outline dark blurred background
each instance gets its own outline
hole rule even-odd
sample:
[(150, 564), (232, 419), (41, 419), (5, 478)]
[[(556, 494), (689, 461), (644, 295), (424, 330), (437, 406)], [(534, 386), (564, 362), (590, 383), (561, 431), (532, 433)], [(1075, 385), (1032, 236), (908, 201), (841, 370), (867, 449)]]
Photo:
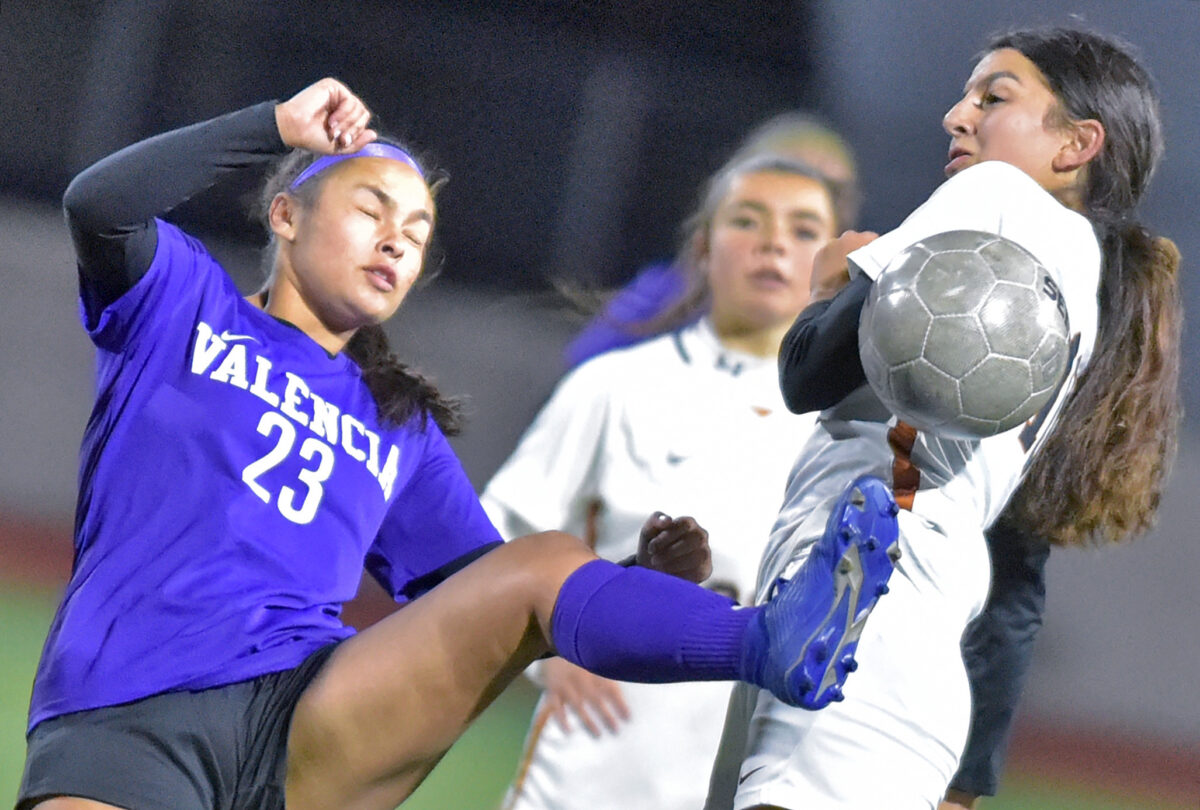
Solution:
[[(940, 129), (940, 115), (954, 99), (987, 32), (1018, 23), (1078, 21), (1127, 38), (1140, 50), (1162, 86), (1170, 149), (1146, 213), (1186, 249), (1197, 245), (1185, 201), (1194, 198), (1200, 150), (1193, 47), (1200, 5), (1186, 0), (1143, 2), (1076, 0), (1050, 12), (1039, 2), (973, 2), (950, 8), (931, 3), (678, 0), (539, 0), (326, 3), (316, 0), (252, 3), (223, 0), (116, 1), (3, 3), (4, 80), (0, 92), (10, 137), (0, 139), (0, 174), (7, 192), (54, 202), (73, 173), (98, 157), (149, 134), (269, 98), (283, 98), (323, 75), (338, 76), (367, 98), (386, 129), (409, 140), (452, 174), (442, 202), (441, 232), (454, 281), (502, 291), (543, 290), (552, 277), (615, 285), (643, 262), (672, 252), (676, 228), (701, 182), (751, 126), (775, 112), (803, 107), (820, 113), (844, 132), (859, 152), (866, 190), (864, 224), (886, 229), (939, 183), (947, 141)], [(201, 218), (182, 211), (186, 223), (240, 240), (258, 238), (258, 230), (234, 216)], [(236, 204), (236, 188), (223, 189)]]
[[(367, 99), (384, 126), (448, 169), (452, 179), (440, 199), (439, 240), (446, 256), (442, 278), (411, 298), (391, 328), (400, 346), (449, 390), (471, 398), (472, 427), (455, 443), (474, 482), (481, 486), (505, 456), (564, 368), (561, 347), (581, 322), (553, 291), (558, 283), (594, 288), (617, 286), (648, 261), (668, 256), (700, 185), (753, 125), (778, 112), (800, 108), (819, 114), (845, 134), (857, 152), (864, 189), (862, 226), (884, 232), (939, 184), (948, 141), (939, 120), (958, 95), (987, 33), (1015, 25), (1075, 22), (1130, 40), (1159, 81), (1169, 148), (1143, 214), (1155, 230), (1174, 237), (1184, 254), (1183, 284), (1190, 311), (1197, 294), (1192, 271), (1200, 251), (1195, 209), (1200, 181), (1200, 3), (1190, 0), (975, 0), (968, 2), (638, 0), (462, 2), (234, 2), (230, 0), (0, 2), (0, 122), (0, 531), (18, 524), (53, 561), (68, 553), (76, 451), (90, 402), (90, 350), (75, 320), (71, 252), (56, 206), (67, 181), (90, 161), (147, 135), (270, 98), (284, 98), (325, 74), (339, 77)], [(1058, 553), (1051, 562), (1049, 611), (1024, 712), (1034, 722), (1177, 753), (1188, 768), (1200, 762), (1200, 702), (1189, 682), (1200, 664), (1200, 555), (1193, 540), (1200, 509), (1190, 494), (1200, 463), (1191, 419), (1159, 529), (1137, 545), (1101, 553)], [(261, 231), (241, 211), (255, 180), (242, 176), (176, 216), (208, 241), (239, 279), (252, 286)], [(1186, 342), (1185, 395), (1193, 413), (1200, 397), (1193, 329)], [(38, 567), (27, 556), (0, 553), (0, 588), (5, 575)], [(55, 562), (51, 574), (65, 577), (65, 562)]]
[[(21, 135), (0, 146), (0, 158), (12, 190), (52, 201), (78, 168), (139, 137), (262, 100), (285, 97), (325, 74), (339, 77), (368, 100), (384, 128), (408, 140), (453, 175), (442, 202), (441, 234), (457, 281), (505, 290), (543, 288), (551, 275), (616, 283), (643, 260), (670, 250), (673, 230), (700, 180), (750, 126), (768, 113), (813, 103), (813, 12), (801, 4), (771, 1), (733, 15), (723, 3), (667, 2), (362, 2), (337, 4), (305, 0), (284, 3), (190, 2), (128, 2), (5, 7), (6, 65), (2, 102), (18, 113)], [(241, 239), (258, 233), (237, 220), (196, 217), (189, 222)]]

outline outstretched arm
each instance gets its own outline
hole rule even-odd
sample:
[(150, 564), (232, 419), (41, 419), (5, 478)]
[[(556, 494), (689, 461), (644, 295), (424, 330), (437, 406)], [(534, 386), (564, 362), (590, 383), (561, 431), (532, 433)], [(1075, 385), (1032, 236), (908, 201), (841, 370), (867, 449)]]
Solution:
[(859, 316), (872, 282), (864, 273), (850, 279), (847, 255), (877, 237), (875, 233), (850, 231), (826, 244), (815, 256), (811, 285), (811, 303), (799, 316), (784, 338), (778, 358), (781, 390), (787, 407), (797, 414), (831, 407), (866, 381), (859, 356), (857, 335)]
[(810, 304), (799, 316), (784, 338), (778, 357), (781, 389), (785, 403), (792, 412), (799, 413), (822, 410), (835, 404), (866, 381), (858, 350), (857, 334), (859, 317), (872, 281), (864, 275), (860, 275), (846, 286), (835, 298)]
[(1006, 524), (997, 524), (987, 533), (994, 569), (992, 590), (983, 612), (966, 630), (962, 646), (970, 680), (973, 704), (971, 729), (958, 772), (952, 780), (944, 808), (973, 807), (975, 797), (996, 793), (1003, 768), (1016, 707), (1027, 678), (1035, 637), (1042, 624), (1045, 602), (1045, 566), (1050, 552), (1049, 545), (1031, 541)]
[(144, 276), (153, 258), (157, 241), (154, 220), (211, 186), (228, 172), (270, 162), (292, 145), (323, 152), (352, 151), (374, 139), (375, 134), (365, 127), (370, 115), (361, 101), (336, 80), (323, 79), (281, 104), (268, 102), (143, 140), (97, 162), (74, 179), (64, 195), (64, 209), (78, 258), (79, 271), (90, 311), (95, 312), (112, 303)]

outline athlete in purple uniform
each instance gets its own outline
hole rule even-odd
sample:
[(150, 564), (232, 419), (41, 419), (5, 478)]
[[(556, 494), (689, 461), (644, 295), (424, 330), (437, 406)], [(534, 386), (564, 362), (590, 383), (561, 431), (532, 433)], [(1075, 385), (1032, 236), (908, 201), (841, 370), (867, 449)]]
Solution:
[[(323, 79), (282, 104), (264, 104), (140, 142), (92, 166), (72, 183), (64, 200), (79, 262), (82, 320), (98, 351), (97, 397), (83, 442), (73, 575), (50, 631), (34, 686), (20, 810), (274, 808), (392, 808), (405, 799), (475, 716), (533, 659), (550, 651), (610, 678), (645, 681), (745, 679), (788, 701), (816, 709), (838, 696), (847, 661), (836, 670), (807, 641), (815, 636), (835, 644), (855, 617), (845, 612), (858, 594), (838, 571), (852, 555), (871, 594), (892, 572), (885, 549), (895, 542), (894, 506), (878, 482), (859, 481), (828, 531), (827, 554), (764, 608), (738, 609), (726, 598), (644, 565), (702, 580), (709, 568), (704, 533), (689, 520), (648, 520), (634, 566), (598, 560), (579, 539), (553, 532), (500, 543), (442, 433), (455, 421), (452, 405), (389, 354), (379, 324), (394, 313), (421, 271), (435, 218), (432, 181), (406, 150), (375, 140), (366, 105), (336, 80)], [(262, 293), (243, 299), (205, 247), (160, 217), (234, 169), (267, 163), (291, 149), (265, 190), (272, 273)], [(341, 624), (340, 605), (354, 595), (364, 565), (405, 607), (357, 636)]]

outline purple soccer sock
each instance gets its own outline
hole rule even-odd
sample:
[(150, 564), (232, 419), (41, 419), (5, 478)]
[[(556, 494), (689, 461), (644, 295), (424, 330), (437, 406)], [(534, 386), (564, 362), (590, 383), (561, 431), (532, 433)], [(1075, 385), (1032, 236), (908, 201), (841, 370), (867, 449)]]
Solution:
[(552, 636), (557, 651), (563, 658), (602, 676), (614, 679), (650, 683), (683, 681), (744, 679), (753, 666), (745, 639), (759, 623), (751, 623), (762, 609), (737, 607), (731, 599), (675, 577), (639, 567), (625, 568), (604, 560), (596, 560), (583, 565), (566, 580), (559, 593), (552, 618)]

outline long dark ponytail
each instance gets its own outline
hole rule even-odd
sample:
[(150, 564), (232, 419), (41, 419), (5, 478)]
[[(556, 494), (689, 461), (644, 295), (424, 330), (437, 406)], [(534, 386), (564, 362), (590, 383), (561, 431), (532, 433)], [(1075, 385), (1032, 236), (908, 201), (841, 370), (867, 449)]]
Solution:
[(1157, 99), (1149, 75), (1122, 44), (1090, 32), (1060, 28), (1006, 33), (993, 38), (987, 49), (1014, 48), (1036, 64), (1057, 98), (1063, 123), (1088, 119), (1100, 120), (1107, 133), (1103, 149), (1087, 166), (1083, 198), (1084, 214), (1092, 221), (1102, 246), (1103, 264), (1098, 296), (1099, 326), (1095, 350), (1058, 423), (1000, 520), (1058, 546), (1120, 541), (1151, 528), (1175, 453), (1182, 410), (1179, 395), (1182, 313), (1178, 276), (1180, 254), (1172, 241), (1155, 237), (1134, 219), (1134, 211), (1143, 196), (1164, 148)]
[(363, 378), (377, 404), (379, 418), (384, 422), (396, 425), (402, 424), (416, 415), (431, 417), (445, 435), (457, 435), (462, 429), (462, 408), (460, 399), (443, 396), (431, 381), (405, 364), (392, 352), (386, 332), (380, 324), (360, 328), (347, 344), (345, 351), (362, 370)]
[[(378, 417), (384, 423), (398, 425), (414, 420), (422, 429), (427, 418), (431, 418), (445, 435), (457, 435), (462, 429), (462, 408), (460, 400), (442, 395), (431, 381), (407, 365), (393, 352), (386, 332), (381, 324), (359, 328), (343, 350), (360, 368), (364, 381), (376, 402)], [(272, 200), (281, 192), (288, 192), (304, 206), (312, 206), (324, 179), (319, 173), (295, 189), (290, 188), (292, 181), (319, 156), (315, 153), (297, 149), (285, 156), (264, 183), (259, 203), (260, 216), (265, 220)], [(428, 283), (441, 268), (435, 244), (430, 245), (418, 284)], [(421, 165), (432, 195), (445, 183), (445, 172), (433, 171)], [(273, 266), (275, 248), (272, 244), (266, 252), (268, 274)], [(400, 144), (389, 140), (412, 155), (412, 151)]]

